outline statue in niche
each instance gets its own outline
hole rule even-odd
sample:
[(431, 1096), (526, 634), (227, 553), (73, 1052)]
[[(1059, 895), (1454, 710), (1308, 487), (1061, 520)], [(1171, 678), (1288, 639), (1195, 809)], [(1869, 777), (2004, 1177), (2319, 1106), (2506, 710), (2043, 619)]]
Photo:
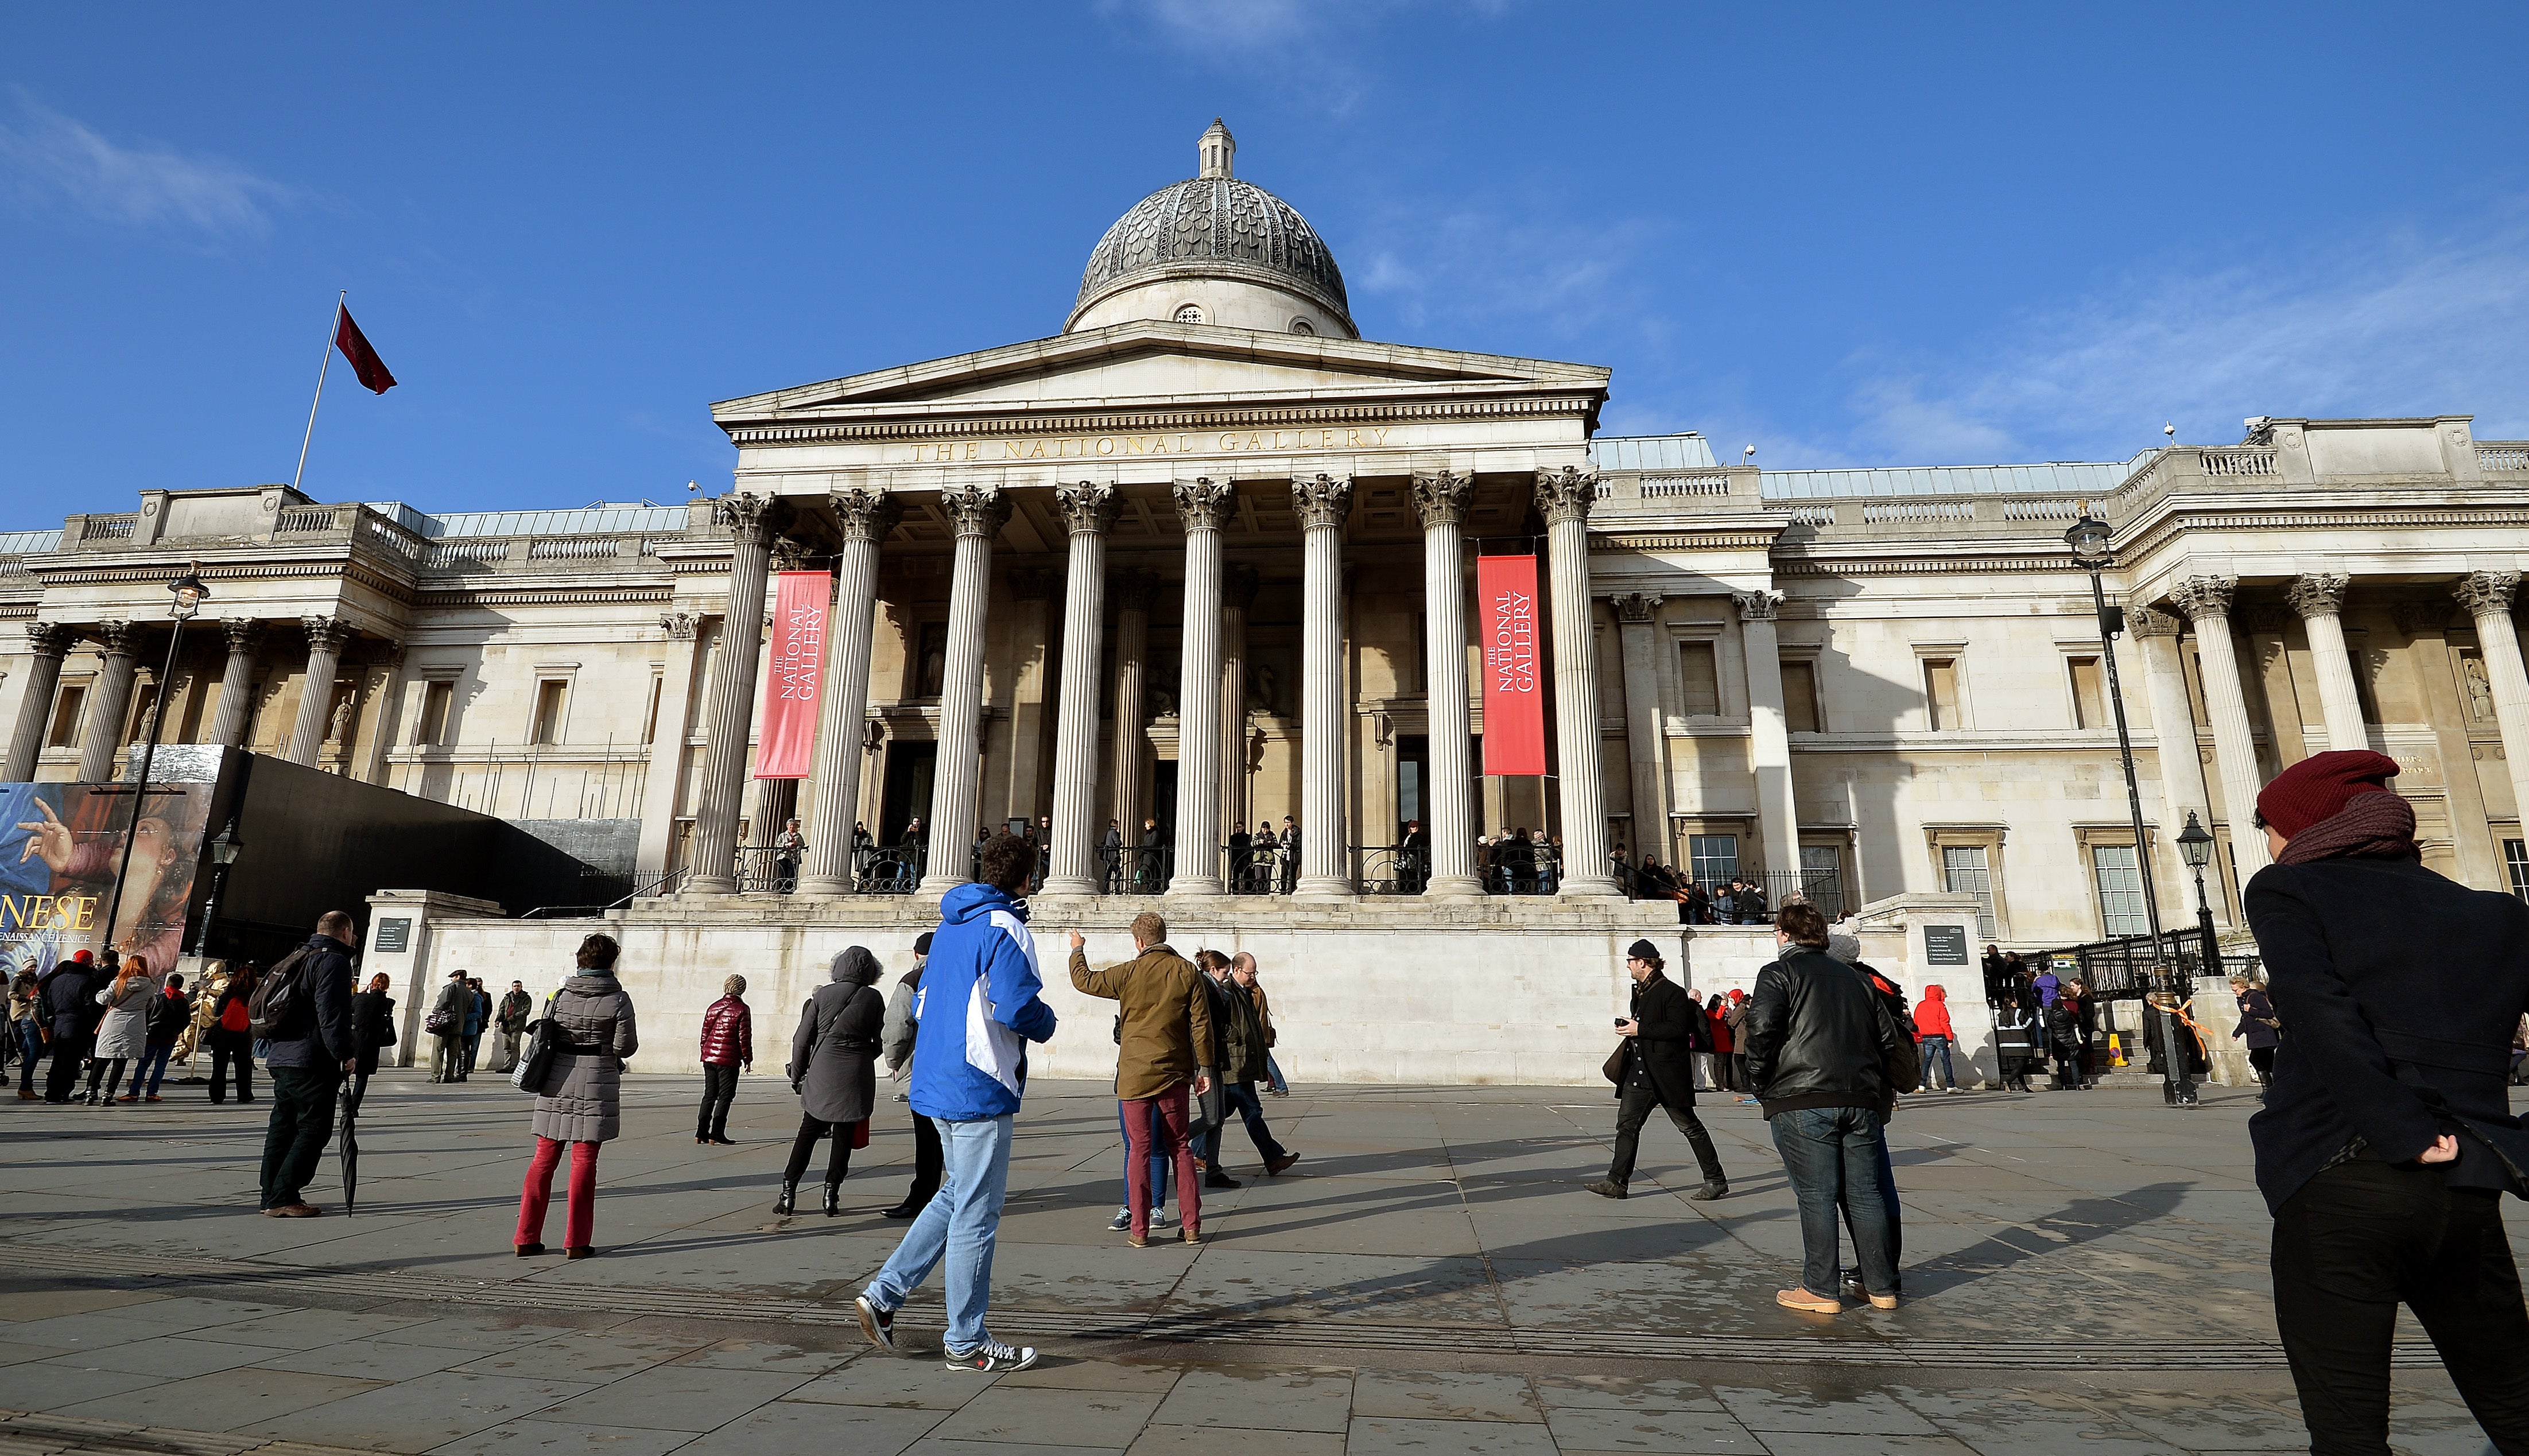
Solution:
[(327, 742), (341, 742), (348, 739), (352, 709), (351, 695), (344, 694), (337, 702), (331, 717)]
[(1259, 660), (1251, 664), (1248, 674), (1247, 693), (1253, 710), (1271, 716), (1278, 716), (1278, 705), (1276, 696), (1277, 680), (1275, 671), (1269, 663)]
[(2495, 719), (2494, 699), (2481, 656), (2470, 654), (2461, 657), (2461, 677), (2467, 695), (2470, 717), (2481, 722), (2489, 722)]

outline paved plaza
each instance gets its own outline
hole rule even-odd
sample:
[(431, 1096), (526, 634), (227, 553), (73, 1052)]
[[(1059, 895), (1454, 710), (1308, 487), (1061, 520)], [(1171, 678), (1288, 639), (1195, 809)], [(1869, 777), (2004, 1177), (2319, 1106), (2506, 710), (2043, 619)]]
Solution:
[[(1111, 1096), (1101, 1084), (1035, 1084), (1021, 1118), (995, 1280), (994, 1332), (1046, 1351), (1038, 1369), (995, 1380), (946, 1370), (937, 1358), (938, 1278), (906, 1310), (913, 1354), (869, 1351), (848, 1306), (900, 1228), (876, 1215), (903, 1193), (912, 1147), (902, 1105), (888, 1104), (845, 1186), (842, 1217), (771, 1210), (797, 1105), (777, 1077), (747, 1079), (726, 1149), (691, 1142), (693, 1078), (628, 1077), (624, 1138), (605, 1149), (595, 1261), (516, 1260), (510, 1251), (529, 1105), (495, 1076), (442, 1089), (406, 1071), (377, 1081), (362, 1118), (359, 1213), (342, 1217), (333, 1159), (309, 1193), (328, 1216), (283, 1221), (253, 1212), (264, 1105), (212, 1108), (188, 1085), (157, 1108), (12, 1106), (0, 1308), (0, 1451), (243, 1453), (774, 1453), (1270, 1452), (2009, 1453), (2129, 1455), (2305, 1449), (2273, 1325), (2264, 1266), (2267, 1220), (2249, 1178), (2248, 1095), (2216, 1088), (2198, 1112), (2173, 1112), (2140, 1081), (2089, 1093), (1911, 1099), (1891, 1129), (1907, 1213), (1904, 1308), (1809, 1318), (1771, 1304), (1798, 1268), (1798, 1219), (1756, 1108), (1703, 1100), (1736, 1193), (1717, 1205), (1684, 1201), (1698, 1180), (1682, 1139), (1652, 1128), (1633, 1200), (1612, 1204), (1579, 1189), (1606, 1168), (1614, 1105), (1589, 1088), (1301, 1088), (1266, 1110), (1303, 1162), (1268, 1180), (1235, 1130), (1231, 1162), (1248, 1186), (1205, 1195), (1206, 1245), (1129, 1249), (1110, 1231), (1122, 1165)], [(2460, 1456), (2487, 1448), (2424, 1345), (2400, 1349), (2398, 1450)], [(2529, 1244), (2519, 1203), (2505, 1201), (2516, 1247)]]

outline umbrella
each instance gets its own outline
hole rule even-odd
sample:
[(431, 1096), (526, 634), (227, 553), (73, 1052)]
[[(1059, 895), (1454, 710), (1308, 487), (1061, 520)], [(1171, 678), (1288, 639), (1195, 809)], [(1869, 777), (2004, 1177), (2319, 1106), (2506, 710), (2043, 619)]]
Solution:
[(347, 1216), (353, 1212), (358, 1153), (354, 1124), (359, 1105), (353, 1094), (353, 1084), (347, 1080), (341, 1097), (339, 1156), (343, 1189), (344, 1211)]

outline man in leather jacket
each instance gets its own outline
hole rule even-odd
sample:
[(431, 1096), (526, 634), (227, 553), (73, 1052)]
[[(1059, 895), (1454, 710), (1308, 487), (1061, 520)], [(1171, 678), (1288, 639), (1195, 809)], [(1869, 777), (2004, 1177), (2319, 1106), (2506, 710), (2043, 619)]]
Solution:
[(1825, 918), (1812, 904), (1786, 905), (1776, 916), (1776, 941), (1783, 954), (1758, 972), (1746, 1024), (1749, 1083), (1758, 1097), (1800, 1208), (1804, 1256), (1802, 1285), (1776, 1294), (1779, 1305), (1819, 1314), (1839, 1313), (1839, 1211), (1848, 1212), (1861, 1282), (1873, 1308), (1895, 1309), (1897, 1281), (1877, 1171), (1884, 1145), (1880, 1109), (1887, 1091), (1886, 1062), (1900, 1052), (1901, 1034), (1871, 988), (1854, 968), (1826, 953), (1829, 934)]

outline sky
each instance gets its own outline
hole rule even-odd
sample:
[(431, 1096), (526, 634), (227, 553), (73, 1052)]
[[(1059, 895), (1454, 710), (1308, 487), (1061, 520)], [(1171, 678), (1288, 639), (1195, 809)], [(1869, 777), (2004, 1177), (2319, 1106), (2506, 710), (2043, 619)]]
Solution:
[(2125, 458), (2163, 441), (2233, 442), (2244, 416), (2475, 415), (2480, 439), (2529, 438), (2529, 116), (2506, 70), (2529, 46), (2529, 6), (1587, 5), (1574, 0), (1043, 0), (1012, 5), (8, 6), (0, 27), (0, 530), (50, 527), (67, 512), (134, 510), (133, 492), (290, 480), (338, 290), (401, 385), (373, 398), (335, 360), (302, 484), (317, 500), (403, 500), (428, 511), (574, 506), (725, 489), (735, 454), (708, 416), (711, 402), (1058, 333), (1092, 245), (1136, 199), (1194, 172), (1196, 138), (1216, 114), (1238, 137), (1238, 173), (1293, 203), (1334, 249), (1365, 338), (1611, 366), (1604, 433), (1697, 431), (1771, 467)]

